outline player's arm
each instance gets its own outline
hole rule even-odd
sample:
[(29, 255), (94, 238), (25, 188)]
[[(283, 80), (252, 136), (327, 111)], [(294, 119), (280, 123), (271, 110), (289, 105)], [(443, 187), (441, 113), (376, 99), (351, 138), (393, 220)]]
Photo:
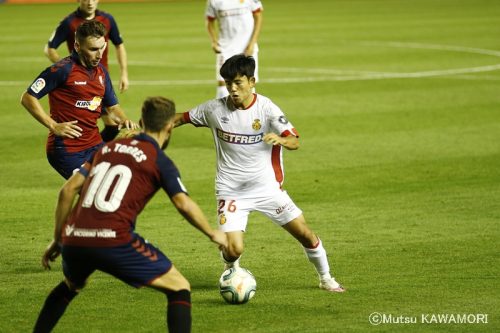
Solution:
[(124, 111), (119, 104), (115, 104), (115, 105), (107, 107), (107, 111), (112, 120), (119, 124), (119, 128), (135, 129), (139, 129), (140, 128), (138, 124), (127, 117)]
[(66, 122), (62, 123), (58, 123), (49, 116), (44, 110), (41, 104), (37, 98), (25, 91), (21, 98), (21, 103), (30, 114), (40, 123), (46, 127), (52, 132), (56, 135), (69, 138), (77, 138), (81, 136), (82, 129), (77, 125), (77, 121)]
[(289, 150), (294, 150), (298, 149), (300, 145), (298, 139), (295, 135), (291, 134), (287, 136), (280, 136), (275, 133), (268, 133), (264, 135), (263, 140), (265, 143), (275, 145), (280, 145), (284, 147)]
[(255, 45), (258, 41), (258, 40), (262, 26), (263, 19), (262, 10), (259, 10), (253, 13), (254, 23), (254, 28), (249, 42), (244, 52), (246, 56), (252, 56)]
[(128, 72), (127, 57), (127, 53), (125, 47), (123, 43), (120, 44), (115, 46), (116, 48), (116, 55), (120, 70), (120, 75), (119, 88), (120, 92), (126, 91), (128, 89), (129, 85)]
[(206, 28), (208, 33), (212, 48), (215, 53), (219, 53), (221, 52), (220, 47), (218, 44), (217, 30), (216, 27), (216, 19), (212, 17), (207, 17), (206, 20)]
[(172, 202), (180, 214), (193, 226), (199, 230), (209, 238), (213, 242), (223, 247), (227, 247), (227, 238), (224, 232), (218, 231), (211, 228), (207, 219), (199, 207), (187, 194), (183, 192), (179, 192), (171, 197)]
[(176, 113), (174, 116), (174, 127), (177, 127), (185, 124), (189, 122), (186, 113)]
[(79, 172), (76, 172), (68, 179), (59, 192), (58, 201), (56, 206), (55, 217), (54, 238), (49, 244), (42, 258), (42, 264), (45, 269), (50, 269), (50, 262), (55, 260), (60, 255), (60, 245), (62, 234), (62, 228), (72, 209), (74, 201), (81, 189), (85, 180), (84, 175)]
[(44, 52), (48, 59), (53, 63), (55, 63), (62, 59), (61, 58), (59, 54), (55, 48), (52, 48), (47, 45), (49, 44), (46, 44), (44, 50)]

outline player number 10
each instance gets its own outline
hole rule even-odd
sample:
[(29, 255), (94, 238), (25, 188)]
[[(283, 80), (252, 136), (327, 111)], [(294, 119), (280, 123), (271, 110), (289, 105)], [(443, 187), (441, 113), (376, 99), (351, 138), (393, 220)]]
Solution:
[[(93, 177), (83, 200), (82, 207), (89, 208), (93, 203), (98, 211), (105, 212), (115, 212), (119, 207), (131, 180), (132, 174), (131, 170), (127, 166), (121, 165), (116, 165), (112, 167), (109, 162), (101, 162), (92, 168), (89, 177)], [(112, 194), (108, 195), (112, 185), (116, 177), (118, 177), (113, 188)]]

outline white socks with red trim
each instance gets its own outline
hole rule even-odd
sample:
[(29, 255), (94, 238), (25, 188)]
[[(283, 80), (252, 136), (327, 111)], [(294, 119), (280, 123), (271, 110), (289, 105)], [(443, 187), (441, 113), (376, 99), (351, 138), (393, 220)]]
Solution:
[(314, 265), (317, 272), (321, 280), (322, 279), (326, 279), (331, 278), (329, 265), (327, 257), (326, 251), (323, 246), (321, 240), (318, 239), (319, 241), (315, 248), (304, 248), (305, 253), (309, 261)]

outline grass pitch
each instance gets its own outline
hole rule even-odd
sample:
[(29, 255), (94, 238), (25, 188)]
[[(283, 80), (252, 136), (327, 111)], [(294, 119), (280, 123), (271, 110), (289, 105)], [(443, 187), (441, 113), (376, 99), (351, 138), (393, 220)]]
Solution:
[[(500, 43), (500, 2), (484, 0), (402, 1), (398, 0), (350, 1), (269, 1), (265, 1), (264, 26), (260, 43), (260, 78), (257, 91), (272, 98), (285, 112), (301, 134), (302, 147), (296, 152), (285, 152), (286, 189), (304, 211), (309, 224), (321, 237), (330, 256), (334, 275), (349, 289), (344, 295), (332, 295), (318, 289), (316, 276), (297, 242), (259, 215), (252, 215), (246, 238), (246, 250), (241, 263), (255, 274), (258, 284), (257, 295), (245, 306), (229, 306), (219, 297), (216, 285), (222, 268), (216, 249), (178, 216), (163, 193), (157, 195), (139, 218), (137, 230), (164, 251), (191, 282), (193, 291), (193, 332), (471, 332), (499, 332), (499, 317), (500, 123)], [(0, 332), (29, 332), (48, 292), (62, 279), (60, 259), (49, 273), (40, 266), (40, 257), (52, 234), (55, 199), (63, 181), (50, 167), (43, 152), (47, 132), (19, 104), (19, 96), (41, 70), (49, 65), (41, 50), (59, 20), (77, 7), (73, 4), (52, 5), (0, 5), (0, 102), (1, 140), (0, 161), (0, 241)], [(129, 54), (130, 90), (118, 98), (128, 114), (137, 119), (143, 98), (158, 94), (173, 97), (180, 112), (215, 96), (213, 57), (203, 24), (203, 1), (175, 1), (140, 4), (102, 2), (100, 8), (113, 14), (118, 22)], [(104, 274), (95, 273), (86, 289), (74, 300), (54, 332), (164, 332), (165, 297), (149, 290), (137, 291)], [(215, 221), (213, 142), (207, 130), (184, 127), (175, 131), (168, 154), (176, 161), (188, 189), (210, 218)], [(429, 323), (429, 314), (487, 314), (487, 323)], [(375, 326), (368, 321), (372, 313), (384, 314), (390, 321)], [(111, 46), (111, 75), (116, 78), (118, 70)], [(417, 320), (413, 323), (396, 322), (399, 317)]]

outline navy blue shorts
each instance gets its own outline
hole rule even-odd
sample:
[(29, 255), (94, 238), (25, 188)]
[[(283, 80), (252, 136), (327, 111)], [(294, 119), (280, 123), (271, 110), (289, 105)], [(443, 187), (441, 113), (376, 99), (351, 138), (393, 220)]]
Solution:
[(54, 150), (47, 153), (47, 158), (51, 166), (60, 174), (66, 179), (72, 176), (75, 169), (78, 169), (105, 143), (103, 142), (100, 144), (85, 150), (78, 152), (72, 153), (66, 152), (65, 148), (54, 148)]
[(168, 272), (172, 266), (171, 262), (159, 249), (148, 243), (138, 235), (134, 235), (137, 237), (131, 242), (122, 246), (112, 247), (86, 247), (66, 246), (62, 246), (63, 270), (65, 277), (78, 287), (83, 287), (88, 277), (96, 270), (102, 271), (111, 275), (136, 288), (149, 285), (155, 279)]

